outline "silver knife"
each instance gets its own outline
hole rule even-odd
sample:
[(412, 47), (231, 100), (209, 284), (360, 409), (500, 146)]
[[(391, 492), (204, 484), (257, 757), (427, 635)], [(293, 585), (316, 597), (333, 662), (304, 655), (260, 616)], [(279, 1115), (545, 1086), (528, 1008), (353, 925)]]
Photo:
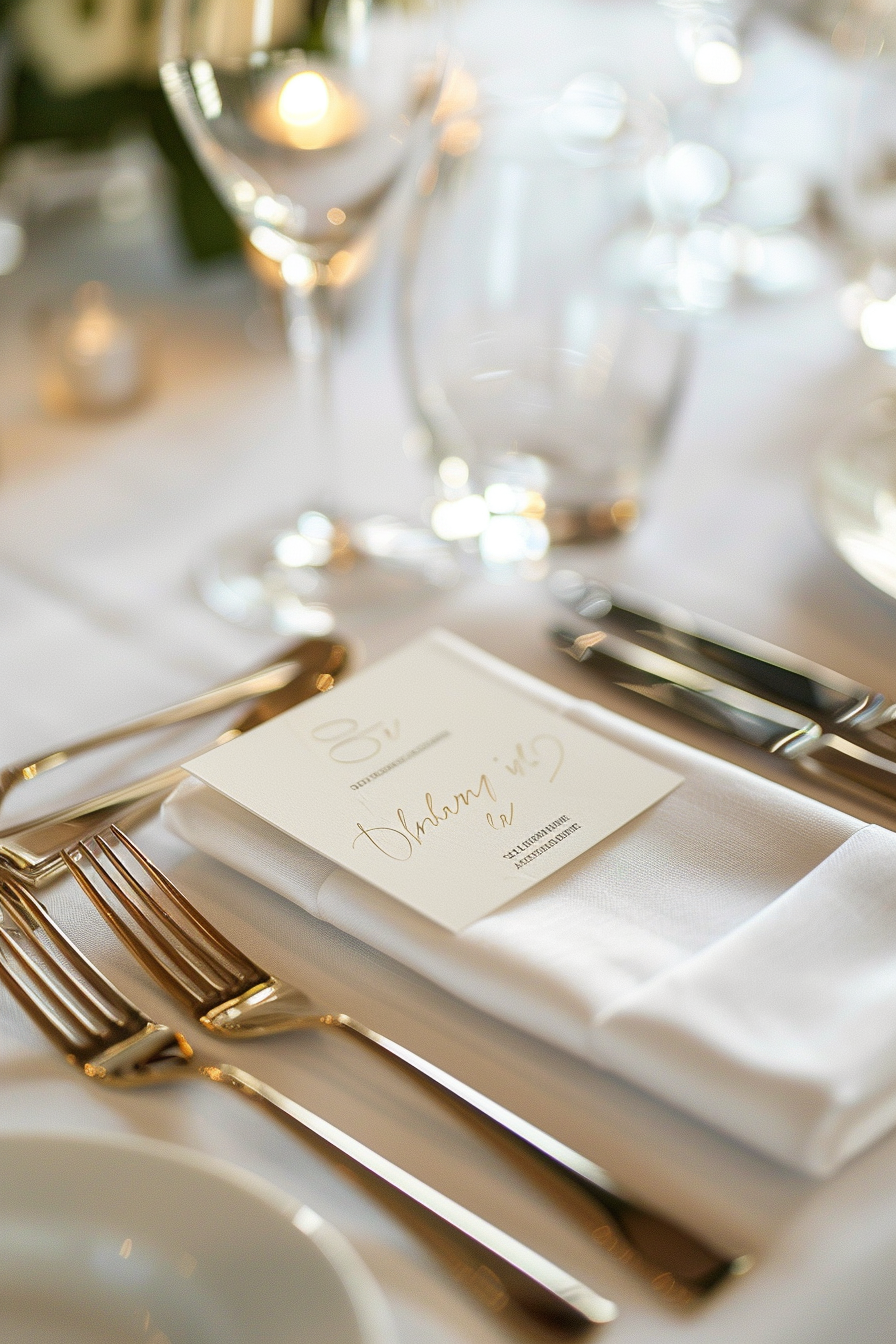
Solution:
[(551, 589), (562, 602), (590, 622), (685, 665), (809, 717), (827, 729), (868, 750), (896, 759), (896, 705), (878, 692), (766, 642), (690, 614), (687, 610), (651, 600), (621, 587), (610, 587), (566, 570), (554, 576)]
[(794, 768), (836, 785), (857, 785), (891, 801), (896, 800), (896, 761), (876, 754), (837, 733), (826, 732), (816, 720), (734, 686), (676, 660), (600, 630), (579, 635), (559, 629), (551, 636), (559, 649), (623, 689), (642, 696), (725, 733), (729, 737), (791, 762)]

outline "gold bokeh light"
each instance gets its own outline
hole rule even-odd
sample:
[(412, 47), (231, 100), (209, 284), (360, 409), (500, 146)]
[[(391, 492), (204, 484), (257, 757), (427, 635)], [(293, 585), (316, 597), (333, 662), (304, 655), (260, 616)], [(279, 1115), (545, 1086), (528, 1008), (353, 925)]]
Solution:
[(281, 118), (291, 127), (316, 127), (325, 119), (330, 108), (331, 98), (327, 80), (315, 71), (303, 71), (288, 79), (282, 88), (278, 100), (277, 109)]

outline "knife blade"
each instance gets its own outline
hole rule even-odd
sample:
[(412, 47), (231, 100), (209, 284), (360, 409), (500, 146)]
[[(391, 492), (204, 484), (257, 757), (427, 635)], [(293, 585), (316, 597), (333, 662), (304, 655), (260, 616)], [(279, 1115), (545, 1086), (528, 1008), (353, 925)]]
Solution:
[(611, 587), (566, 570), (554, 576), (552, 590), (558, 599), (588, 621), (687, 666), (812, 718), (825, 728), (869, 751), (896, 759), (896, 706), (885, 696), (861, 684), (764, 641), (690, 614), (686, 610), (650, 599), (619, 586)]
[(879, 755), (836, 733), (826, 732), (816, 720), (734, 686), (669, 657), (600, 630), (578, 635), (566, 630), (555, 630), (551, 634), (556, 647), (625, 691), (632, 692), (715, 729), (740, 742), (787, 760), (793, 768), (835, 785), (858, 786), (890, 801), (896, 800), (896, 762)]

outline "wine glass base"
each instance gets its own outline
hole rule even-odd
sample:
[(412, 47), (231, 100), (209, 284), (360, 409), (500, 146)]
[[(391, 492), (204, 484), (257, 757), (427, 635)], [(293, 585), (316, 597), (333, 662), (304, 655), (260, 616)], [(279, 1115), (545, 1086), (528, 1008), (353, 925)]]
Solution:
[(247, 628), (291, 636), (321, 637), (331, 632), (340, 621), (409, 605), (434, 592), (453, 586), (460, 572), (452, 551), (424, 528), (412, 528), (394, 519), (372, 519), (344, 534), (352, 542), (342, 546), (326, 564), (300, 563), (301, 547), (291, 544), (301, 536), (290, 527), (272, 526), (234, 537), (222, 544), (195, 572), (196, 584), (205, 604), (224, 619)]

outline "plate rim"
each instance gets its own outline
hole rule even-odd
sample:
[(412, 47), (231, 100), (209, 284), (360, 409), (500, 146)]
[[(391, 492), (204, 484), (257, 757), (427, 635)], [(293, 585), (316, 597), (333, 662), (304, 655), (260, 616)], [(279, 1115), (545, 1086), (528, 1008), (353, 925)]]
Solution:
[(4, 1146), (10, 1143), (49, 1144), (57, 1153), (61, 1142), (73, 1148), (111, 1149), (140, 1154), (217, 1178), (260, 1202), (272, 1213), (290, 1223), (297, 1235), (309, 1239), (331, 1267), (347, 1297), (357, 1322), (363, 1344), (396, 1344), (393, 1318), (383, 1290), (359, 1253), (344, 1234), (309, 1206), (268, 1179), (230, 1160), (173, 1141), (125, 1131), (50, 1129), (32, 1130), (18, 1128), (0, 1131), (0, 1161)]

